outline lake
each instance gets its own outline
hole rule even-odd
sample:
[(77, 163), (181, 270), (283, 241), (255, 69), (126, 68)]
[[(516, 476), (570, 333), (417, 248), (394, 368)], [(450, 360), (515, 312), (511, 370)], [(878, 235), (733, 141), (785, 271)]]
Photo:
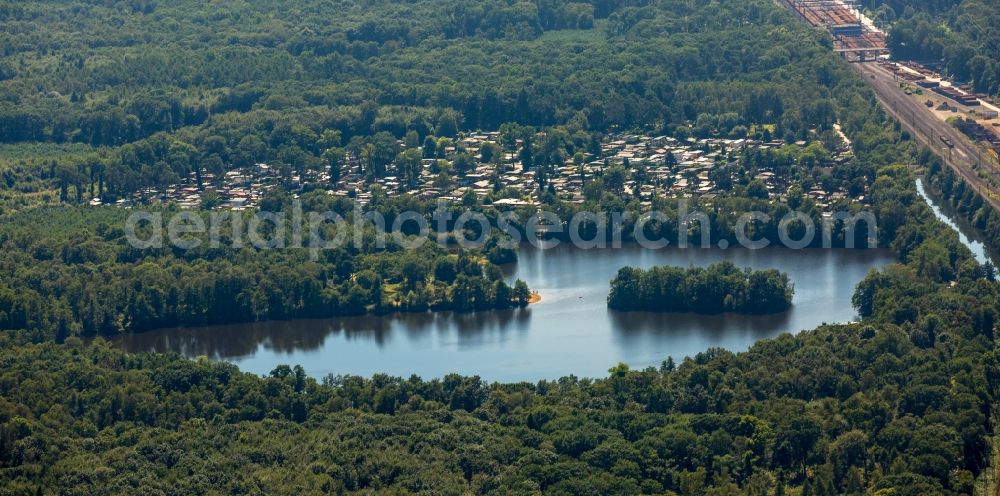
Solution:
[[(761, 339), (817, 327), (824, 323), (847, 322), (857, 318), (850, 301), (855, 287), (871, 268), (881, 267), (895, 261), (889, 250), (681, 249), (645, 250), (634, 244), (617, 249), (583, 250), (564, 245), (546, 251), (528, 246), (519, 251), (520, 262), (506, 268), (510, 280), (521, 278), (541, 294), (542, 301), (525, 309), (459, 314), (449, 312), (273, 322), (186, 329), (169, 329), (123, 336), (117, 340), (129, 351), (174, 351), (190, 357), (202, 356), (234, 362), (247, 371), (264, 375), (280, 364), (301, 364), (314, 378), (336, 373), (369, 376), (380, 372), (405, 377), (414, 374), (430, 379), (454, 372), (504, 382), (554, 379), (571, 374), (583, 377), (605, 377), (609, 368), (622, 361), (635, 368), (657, 366), (669, 356), (678, 360), (715, 346), (739, 352)], [(652, 267), (656, 265), (705, 266), (727, 259), (742, 267), (774, 268), (788, 273), (795, 285), (794, 307), (788, 312), (768, 316), (620, 313), (605, 307), (610, 281), (622, 266)]]

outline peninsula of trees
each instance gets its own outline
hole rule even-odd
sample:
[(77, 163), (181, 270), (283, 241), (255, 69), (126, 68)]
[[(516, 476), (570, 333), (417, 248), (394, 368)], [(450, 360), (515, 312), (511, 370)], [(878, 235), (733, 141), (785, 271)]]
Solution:
[[(915, 173), (993, 246), (1000, 246), (1000, 212), (883, 113), (867, 83), (830, 49), (834, 41), (770, 0), (415, 0), (391, 3), (333, 0), (158, 1), (154, 0), (0, 0), (0, 471), (0, 494), (273, 494), (808, 495), (968, 495), (992, 482), (1000, 390), (1000, 285), (990, 264), (980, 264), (915, 191)], [(568, 220), (576, 211), (623, 212), (625, 238), (646, 209), (679, 219), (680, 202), (708, 181), (713, 197), (691, 196), (689, 206), (710, 216), (704, 226), (652, 220), (643, 228), (647, 239), (733, 241), (734, 212), (762, 211), (775, 220), (794, 209), (821, 221), (824, 208), (876, 214), (879, 244), (899, 261), (870, 272), (853, 295), (860, 320), (764, 339), (738, 353), (716, 348), (639, 371), (616, 365), (607, 376), (502, 384), (471, 377), (310, 376), (301, 366), (279, 365), (262, 378), (224, 362), (159, 353), (126, 353), (101, 337), (155, 328), (394, 311), (475, 310), (525, 304), (531, 292), (524, 283), (508, 286), (499, 267), (517, 255), (498, 237), (476, 250), (431, 244), (409, 251), (391, 239), (380, 248), (373, 226), (364, 226), (360, 243), (320, 252), (201, 246), (192, 250), (131, 248), (121, 230), (130, 211), (176, 212), (172, 198), (191, 198), (191, 211), (221, 209), (220, 183), (248, 190), (263, 211), (282, 212), (300, 200), (304, 213), (335, 212), (355, 227), (358, 203), (393, 224), (404, 212), (436, 210), (436, 198), (451, 197), (453, 218), (469, 210), (497, 219), (501, 199), (516, 205), (520, 233), (541, 206)], [(944, 59), (943, 72), (993, 95), (999, 90), (997, 0), (878, 0), (894, 58)], [(707, 291), (752, 278), (725, 266), (697, 273), (672, 268), (630, 273), (631, 304), (641, 302), (657, 276), (678, 271), (694, 291), (665, 301), (700, 306), (745, 304), (750, 291)], [(643, 145), (662, 135), (684, 144), (677, 157)], [(431, 173), (439, 193), (423, 200), (412, 182)], [(547, 191), (558, 179), (580, 183), (581, 198)], [(427, 234), (434, 239), (481, 233), (451, 225)], [(759, 236), (777, 240), (778, 221), (755, 226)], [(272, 189), (255, 186), (250, 170), (266, 170)], [(503, 181), (520, 162), (517, 188)]]
[(727, 261), (715, 264), (707, 268), (685, 268), (669, 266), (656, 267), (646, 270), (629, 267), (622, 268), (611, 282), (611, 290), (608, 297), (608, 307), (622, 311), (691, 312), (706, 314), (717, 314), (727, 312), (750, 314), (780, 313), (791, 307), (794, 288), (787, 275), (776, 270), (759, 270), (741, 269)]
[[(143, 250), (129, 245), (122, 227), (128, 214), (124, 208), (74, 209), (67, 207), (43, 207), (19, 214), (0, 225), (0, 264), (12, 272), (0, 282), (0, 329), (31, 329), (60, 341), (71, 335), (89, 336), (110, 335), (178, 326), (193, 326), (395, 312), (457, 311), (466, 312), (527, 306), (531, 292), (523, 280), (507, 285), (499, 268), (490, 258), (506, 262), (517, 258), (492, 240), (483, 252), (471, 250), (453, 253), (431, 242), (415, 250), (405, 250), (394, 241), (379, 249), (372, 226), (365, 227), (365, 244), (328, 250), (313, 259), (305, 249), (260, 250), (234, 247), (227, 243), (212, 249), (205, 238), (199, 248), (185, 251), (166, 248)], [(306, 211), (334, 209), (327, 194), (303, 194)]]

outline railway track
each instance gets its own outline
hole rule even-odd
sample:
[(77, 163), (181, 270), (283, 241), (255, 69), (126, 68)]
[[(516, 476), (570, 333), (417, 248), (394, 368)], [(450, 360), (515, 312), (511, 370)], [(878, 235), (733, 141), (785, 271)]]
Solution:
[[(949, 166), (979, 192), (981, 197), (1000, 213), (1000, 197), (994, 184), (1000, 184), (1000, 171), (985, 162), (980, 164), (981, 151), (977, 146), (968, 142), (957, 129), (933, 115), (926, 107), (904, 92), (895, 79), (893, 74), (875, 62), (851, 64), (873, 89), (884, 109), (893, 117), (919, 142), (932, 150)], [(989, 179), (979, 176), (980, 166), (982, 171)]]

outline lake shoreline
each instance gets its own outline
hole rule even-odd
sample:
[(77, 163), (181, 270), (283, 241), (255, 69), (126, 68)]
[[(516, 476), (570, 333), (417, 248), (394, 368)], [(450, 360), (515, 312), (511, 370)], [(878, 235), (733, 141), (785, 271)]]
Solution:
[[(635, 244), (624, 244), (621, 249), (585, 250), (563, 245), (550, 249), (521, 248), (518, 263), (503, 267), (505, 281), (525, 280), (532, 290), (529, 305), (509, 309), (465, 312), (437, 311), (353, 316), (160, 330), (109, 338), (129, 352), (176, 352), (186, 356), (233, 362), (251, 373), (266, 374), (279, 365), (300, 364), (313, 377), (342, 374), (364, 376), (382, 373), (399, 376), (443, 377), (451, 373), (480, 376), (483, 380), (503, 382), (534, 381), (568, 376), (601, 377), (610, 365), (621, 362), (638, 369), (659, 365), (668, 355), (676, 360), (716, 347), (739, 352), (760, 340), (816, 327), (822, 324), (857, 320), (850, 300), (858, 283), (871, 270), (897, 261), (889, 250), (812, 249), (796, 250), (774, 247), (760, 249), (681, 249), (645, 250)], [(796, 289), (795, 303), (789, 311), (770, 315), (649, 313), (612, 311), (606, 306), (609, 284), (621, 267), (706, 266), (724, 260), (755, 269), (775, 268), (789, 274)]]

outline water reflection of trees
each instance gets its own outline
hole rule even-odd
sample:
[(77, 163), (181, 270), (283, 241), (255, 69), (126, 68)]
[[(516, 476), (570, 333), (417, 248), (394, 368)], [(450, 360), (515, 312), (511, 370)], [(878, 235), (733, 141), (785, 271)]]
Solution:
[(763, 337), (774, 335), (776, 331), (787, 331), (794, 332), (798, 330), (789, 328), (794, 309), (777, 314), (761, 315), (748, 315), (730, 314), (708, 315), (689, 313), (624, 312), (612, 311), (608, 312), (612, 327), (625, 340), (665, 336), (681, 337), (687, 335), (697, 335), (702, 338), (721, 341), (725, 337), (737, 334)]
[[(202, 355), (218, 360), (274, 362), (301, 363), (315, 360), (315, 368), (331, 368), (330, 363), (352, 364), (335, 366), (337, 372), (373, 371), (373, 367), (358, 364), (367, 360), (382, 360), (374, 370), (398, 369), (401, 374), (441, 369), (426, 361), (445, 360), (470, 372), (505, 376), (514, 362), (542, 378), (596, 368), (598, 374), (617, 361), (657, 363), (666, 356), (681, 356), (716, 346), (741, 350), (758, 339), (817, 326), (818, 320), (841, 321), (853, 319), (849, 297), (869, 268), (885, 265), (893, 260), (888, 251), (804, 250), (669, 250), (651, 251), (627, 245), (621, 249), (585, 251), (559, 247), (548, 252), (523, 248), (520, 263), (503, 268), (511, 278), (519, 277), (543, 292), (543, 302), (528, 309), (458, 314), (446, 312), (259, 323), (191, 329), (173, 329), (120, 337), (119, 341), (130, 351), (178, 352), (190, 357)], [(627, 313), (609, 312), (605, 302), (609, 281), (622, 265), (649, 267), (657, 265), (700, 266), (727, 258), (738, 264), (758, 268), (776, 268), (792, 275), (798, 287), (792, 312), (764, 316)], [(507, 363), (503, 368), (490, 361)]]
[(468, 313), (443, 312), (401, 313), (384, 316), (371, 315), (328, 319), (278, 321), (191, 328), (177, 328), (125, 335), (116, 339), (126, 350), (134, 352), (175, 352), (189, 357), (206, 356), (215, 360), (236, 360), (252, 356), (261, 348), (277, 353), (286, 354), (319, 350), (329, 337), (340, 335), (346, 340), (370, 340), (380, 347), (386, 347), (396, 335), (403, 335), (412, 340), (427, 339), (431, 332), (454, 333), (460, 343), (474, 344), (486, 334), (503, 333), (516, 328), (526, 328), (531, 316), (531, 308)]

